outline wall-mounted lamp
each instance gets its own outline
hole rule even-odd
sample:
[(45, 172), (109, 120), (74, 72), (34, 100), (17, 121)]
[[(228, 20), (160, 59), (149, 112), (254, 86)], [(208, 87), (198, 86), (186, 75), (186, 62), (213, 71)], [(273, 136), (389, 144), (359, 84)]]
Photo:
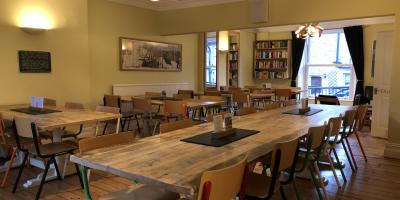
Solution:
[(27, 10), (21, 14), (19, 22), (21, 30), (27, 33), (32, 34), (40, 34), (49, 29), (52, 27), (51, 23), (48, 16), (45, 15), (43, 11), (35, 10), (29, 9), (31, 10)]
[(228, 51), (229, 49), (229, 32), (227, 31), (220, 31), (218, 34), (218, 50), (221, 51)]

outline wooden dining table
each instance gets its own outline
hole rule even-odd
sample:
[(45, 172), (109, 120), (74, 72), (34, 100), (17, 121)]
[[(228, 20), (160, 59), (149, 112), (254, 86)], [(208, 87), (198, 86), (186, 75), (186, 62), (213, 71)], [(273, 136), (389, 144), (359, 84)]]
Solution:
[[(332, 117), (339, 116), (354, 107), (348, 106), (316, 105), (311, 105), (311, 108), (322, 109), (322, 111), (311, 116), (283, 114), (283, 112), (298, 108), (298, 105), (273, 110), (260, 112), (244, 116), (234, 117), (233, 122), (233, 127), (236, 128), (258, 130), (258, 133), (221, 147), (213, 147), (183, 142), (182, 139), (207, 132), (213, 129), (212, 123), (206, 123), (184, 129), (178, 130), (163, 134), (141, 139), (132, 143), (124, 144), (93, 150), (84, 154), (75, 154), (70, 157), (71, 161), (80, 165), (82, 170), (89, 168), (103, 171), (141, 183), (155, 186), (195, 198), (198, 188), (199, 180), (203, 172), (208, 170), (215, 169), (228, 163), (233, 162), (243, 155), (248, 154), (248, 162), (254, 161), (258, 158), (271, 152), (274, 144), (305, 135), (309, 127), (322, 125)], [(90, 193), (87, 193), (86, 199), (90, 199)]]
[[(117, 119), (118, 123), (117, 122), (116, 133), (119, 129), (119, 122), (121, 115), (117, 114), (110, 113), (98, 112), (87, 109), (65, 109), (62, 107), (47, 107), (45, 108), (55, 110), (61, 112), (55, 112), (53, 113), (34, 115), (18, 112), (11, 109), (28, 108), (29, 104), (20, 104), (18, 105), (12, 105), (0, 106), (0, 112), (5, 120), (12, 121), (16, 117), (28, 118), (34, 121), (37, 125), (39, 131), (48, 131), (52, 133), (52, 142), (61, 142), (61, 137), (64, 132), (62, 129), (67, 126), (93, 123), (96, 124), (95, 136), (97, 135), (98, 125), (99, 122)], [(63, 161), (67, 158), (61, 157), (57, 157), (56, 159), (60, 164), (57, 166), (64, 166), (60, 171), (63, 178), (67, 174), (67, 170), (66, 162)], [(27, 188), (39, 184), (41, 179), (42, 173), (35, 178), (27, 181), (23, 186)], [(51, 180), (57, 178), (56, 172), (53, 165), (49, 170), (46, 180)], [(43, 160), (30, 159), (32, 165), (42, 168), (44, 167)], [(17, 159), (13, 166), (18, 166), (23, 160)]]

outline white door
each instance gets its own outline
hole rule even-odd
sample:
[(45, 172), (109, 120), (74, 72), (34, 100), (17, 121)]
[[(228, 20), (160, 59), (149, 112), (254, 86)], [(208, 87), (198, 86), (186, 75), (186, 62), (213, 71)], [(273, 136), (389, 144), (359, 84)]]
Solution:
[(372, 121), (372, 128), (371, 135), (375, 137), (387, 138), (388, 136), (389, 107), (390, 91), (391, 75), (393, 63), (394, 39), (394, 31), (384, 31), (382, 32), (378, 32), (377, 36), (376, 45), (376, 52), (375, 56), (376, 60), (375, 65), (374, 88), (373, 106)]

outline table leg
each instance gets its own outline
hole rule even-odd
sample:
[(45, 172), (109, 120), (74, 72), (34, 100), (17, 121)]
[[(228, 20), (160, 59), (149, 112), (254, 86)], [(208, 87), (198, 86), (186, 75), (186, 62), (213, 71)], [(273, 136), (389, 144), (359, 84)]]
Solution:
[(118, 118), (117, 121), (116, 129), (116, 133), (119, 133), (120, 123), (120, 118)]
[(98, 136), (99, 123), (97, 120), (95, 127), (95, 136)]
[(92, 200), (92, 198), (90, 194), (89, 183), (88, 181), (87, 168), (81, 165), (79, 167), (82, 179), (83, 186), (84, 190), (85, 198), (87, 200)]

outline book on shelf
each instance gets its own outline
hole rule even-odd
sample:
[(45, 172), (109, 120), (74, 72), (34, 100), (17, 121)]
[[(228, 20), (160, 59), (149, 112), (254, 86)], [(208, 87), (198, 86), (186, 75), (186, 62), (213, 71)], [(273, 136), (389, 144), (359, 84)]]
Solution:
[(238, 52), (232, 52), (228, 54), (228, 58), (230, 61), (234, 61), (238, 60)]
[(256, 59), (271, 59), (284, 58), (288, 58), (288, 54), (287, 50), (275, 51), (264, 50), (260, 51), (257, 51), (256, 54)]
[(256, 61), (256, 69), (283, 69), (287, 68), (287, 60), (276, 60), (272, 61)]
[(256, 48), (259, 49), (266, 49), (283, 48), (287, 48), (288, 46), (288, 41), (286, 40), (282, 40), (284, 41), (257, 41), (256, 44)]
[(262, 71), (255, 71), (255, 78), (260, 80), (277, 79), (288, 79), (289, 77), (289, 75), (287, 71), (283, 72), (278, 72)]

